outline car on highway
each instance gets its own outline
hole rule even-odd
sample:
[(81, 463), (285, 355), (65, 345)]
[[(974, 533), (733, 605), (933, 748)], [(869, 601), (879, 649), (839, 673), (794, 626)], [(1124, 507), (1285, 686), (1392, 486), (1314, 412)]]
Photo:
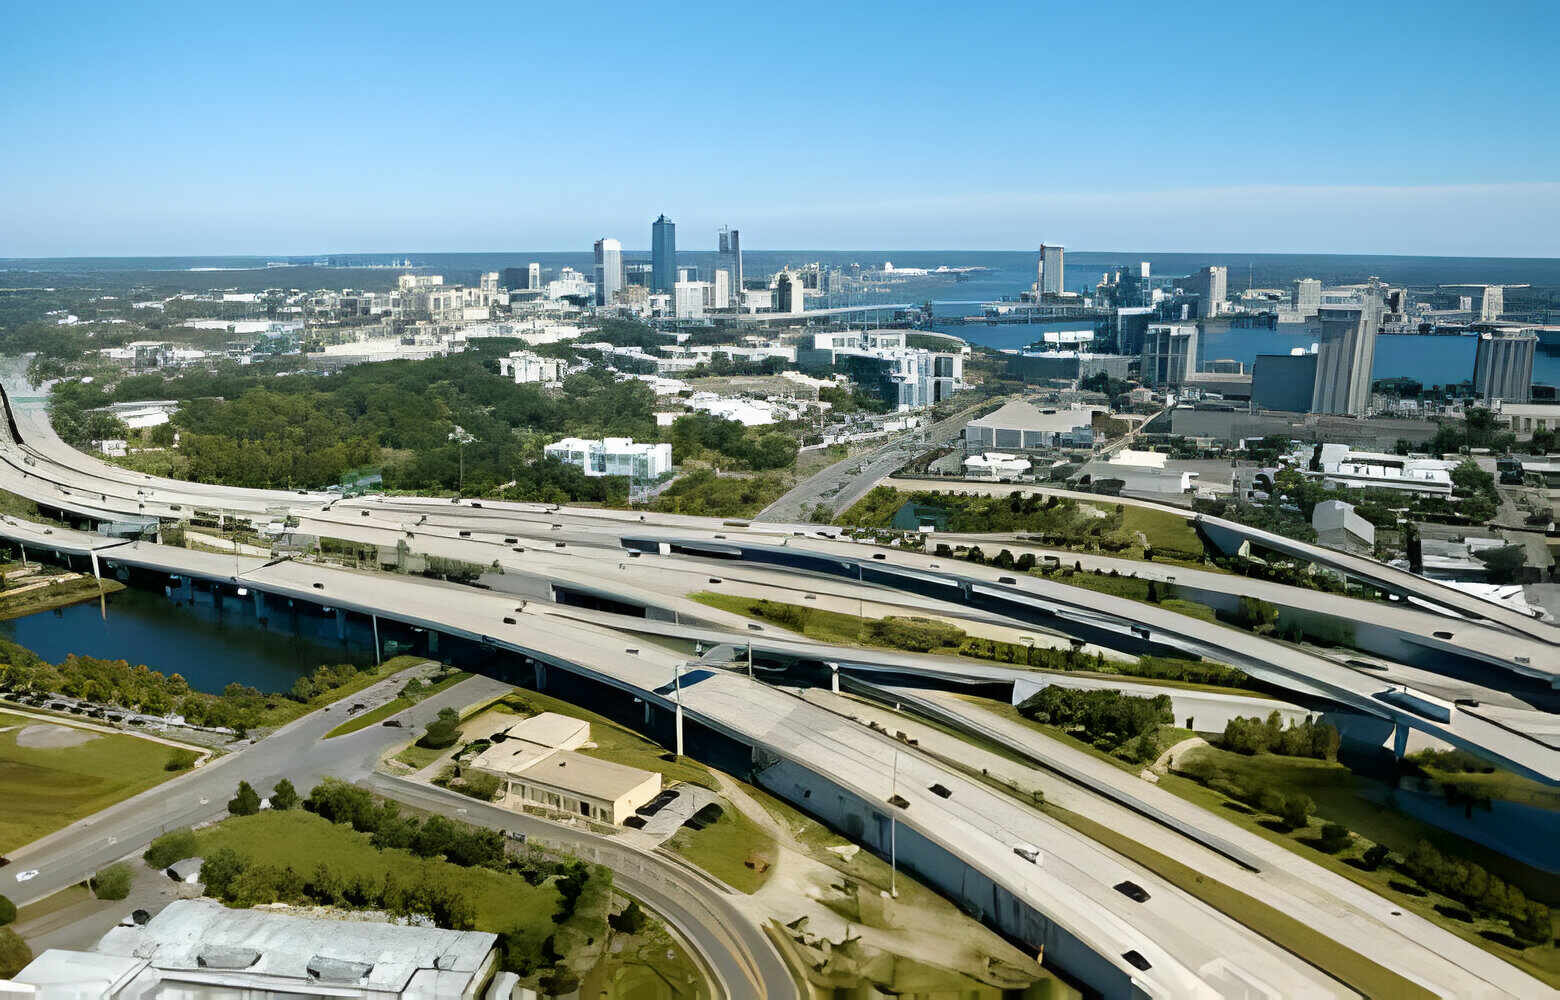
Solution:
[(16, 882), (26, 882), (36, 877), (41, 873), (36, 869), (29, 869), (17, 873), (16, 878)]

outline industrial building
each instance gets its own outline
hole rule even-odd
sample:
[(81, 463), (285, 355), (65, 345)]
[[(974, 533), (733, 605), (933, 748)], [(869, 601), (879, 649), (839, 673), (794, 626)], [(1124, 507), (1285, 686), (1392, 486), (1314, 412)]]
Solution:
[(1031, 461), (1020, 456), (998, 452), (986, 452), (966, 458), (962, 464), (966, 477), (1002, 480), (1010, 480), (1027, 474), (1031, 468)]
[(1531, 393), (1532, 372), (1538, 337), (1531, 331), (1512, 328), (1500, 328), (1479, 333), (1474, 373), (1474, 391), (1487, 405), (1498, 399), (1519, 403), (1526, 402)]
[(1209, 318), (1220, 315), (1226, 310), (1228, 277), (1227, 266), (1207, 265), (1192, 277), (1192, 289), (1198, 300), (1198, 314), (1200, 318)]
[(672, 447), (670, 443), (635, 443), (631, 438), (610, 438), (591, 440), (569, 437), (543, 447), (544, 455), (580, 467), (587, 476), (624, 476), (638, 480), (656, 479), (672, 471)]
[(1108, 412), (1102, 407), (1076, 405), (1060, 408), (1040, 408), (1026, 401), (1014, 399), (990, 414), (970, 421), (965, 425), (965, 441), (969, 450), (998, 449), (1091, 448), (1095, 440), (1092, 425), (1094, 414)]
[(473, 771), (494, 776), (504, 783), (504, 804), (514, 809), (528, 803), (617, 826), (661, 792), (661, 774), (597, 758), (576, 752), (589, 741), (590, 729), (588, 722), (556, 713), (544, 712), (513, 725), (494, 739), (491, 746), (463, 765)]
[(1029, 383), (1076, 382), (1103, 372), (1110, 378), (1124, 380), (1128, 377), (1131, 363), (1134, 359), (1125, 355), (1099, 354), (1075, 351), (1046, 351), (1011, 354), (1006, 355), (1006, 376)]
[(1320, 478), (1322, 482), (1340, 488), (1379, 488), (1430, 496), (1450, 496), (1452, 491), (1451, 471), (1457, 463), (1441, 459), (1403, 456), (1392, 453), (1361, 451), (1340, 443), (1324, 443), (1319, 445), (1302, 447), (1291, 455), (1295, 465), (1307, 475)]
[(1364, 416), (1369, 400), (1376, 338), (1381, 325), (1383, 305), (1379, 290), (1373, 285), (1348, 304), (1323, 304), (1317, 311), (1321, 326), (1316, 375), (1310, 412)]
[(1149, 324), (1145, 333), (1141, 361), (1141, 373), (1144, 384), (1163, 389), (1177, 389), (1197, 368), (1198, 340), (1198, 326), (1194, 323)]
[(1495, 423), (1508, 427), (1519, 440), (1529, 440), (1535, 431), (1560, 431), (1560, 403), (1548, 402), (1517, 402), (1499, 401), (1495, 408)]
[(1059, 295), (1065, 290), (1064, 271), (1064, 250), (1063, 246), (1042, 244), (1039, 251), (1036, 290), (1042, 295)]
[(351, 919), (319, 919), (260, 909), (231, 909), (209, 899), (175, 900), (144, 924), (119, 925), (108, 932), (92, 951), (46, 950), (0, 988), (0, 995), (50, 1000), (281, 1000), (328, 997), (338, 1000), (475, 1000), (496, 964), (495, 934)]
[(1198, 473), (1167, 468), (1168, 454), (1123, 449), (1104, 462), (1090, 462), (1082, 471), (1096, 483), (1114, 480), (1122, 482), (1121, 492), (1162, 498), (1177, 497), (1191, 490)]

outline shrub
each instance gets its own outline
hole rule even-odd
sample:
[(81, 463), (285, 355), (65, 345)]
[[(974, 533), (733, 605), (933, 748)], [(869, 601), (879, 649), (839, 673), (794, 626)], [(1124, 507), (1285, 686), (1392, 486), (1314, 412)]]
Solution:
[(269, 799), (271, 808), (277, 810), (289, 810), (296, 807), (299, 802), (299, 797), (295, 788), (289, 779), (283, 778), (277, 782)]
[(1292, 829), (1301, 828), (1308, 825), (1310, 815), (1315, 809), (1314, 803), (1309, 796), (1302, 793), (1286, 796), (1278, 815), (1285, 825)]
[(431, 749), (444, 749), (453, 745), (460, 737), (461, 733), (458, 727), (460, 717), (454, 709), (446, 707), (440, 710), (436, 718), (428, 723), (424, 735), (419, 742), (421, 746)]
[(492, 801), (498, 796), (502, 783), (500, 779), (494, 775), (477, 772), (467, 772), (459, 782), (451, 786), (455, 790), (472, 797), (484, 801)]
[(207, 895), (220, 899), (226, 899), (230, 894), (233, 883), (246, 867), (242, 858), (232, 848), (221, 848), (203, 861), (200, 876)]
[(17, 909), (14, 903), (8, 898), (0, 894), (0, 927), (11, 923), (15, 920), (17, 913)]
[(240, 781), (235, 797), (229, 801), (227, 808), (230, 814), (237, 816), (243, 816), (254, 815), (260, 811), (260, 797), (253, 787), (246, 781)]
[(647, 920), (642, 909), (635, 900), (631, 900), (622, 912), (610, 916), (609, 923), (613, 929), (626, 934), (637, 934), (645, 927)]
[(143, 855), (143, 859), (150, 868), (157, 869), (165, 869), (180, 860), (194, 856), (198, 849), (196, 835), (190, 830), (186, 829), (167, 833), (153, 840)]
[(98, 872), (89, 880), (91, 888), (96, 898), (104, 900), (124, 900), (129, 894), (133, 877), (130, 867), (123, 863), (116, 863)]
[(1361, 862), (1370, 870), (1376, 870), (1384, 863), (1390, 852), (1386, 846), (1381, 844), (1374, 844), (1363, 852)]
[(1341, 824), (1329, 822), (1324, 824), (1321, 830), (1318, 846), (1320, 850), (1330, 854), (1335, 854), (1347, 846), (1351, 838), (1349, 829)]
[(176, 772), (188, 769), (192, 766), (196, 758), (194, 754), (189, 751), (181, 750), (173, 750), (165, 762), (164, 770), (170, 772)]

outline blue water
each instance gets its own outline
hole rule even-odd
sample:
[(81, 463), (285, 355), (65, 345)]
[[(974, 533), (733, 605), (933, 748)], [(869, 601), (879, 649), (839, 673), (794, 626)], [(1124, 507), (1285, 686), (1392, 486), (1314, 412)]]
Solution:
[(333, 640), (334, 620), (302, 615), (296, 621), (277, 606), (266, 628), (258, 625), (249, 602), (230, 601), (221, 611), (207, 604), (178, 605), (159, 592), (131, 588), (108, 596), (106, 618), (96, 600), (0, 623), (0, 634), (30, 649), (49, 662), (62, 662), (71, 653), (109, 659), (123, 659), (164, 672), (181, 674), (194, 689), (215, 693), (234, 681), (268, 692), (287, 691), (298, 677), (320, 665), (347, 662), (363, 663), (373, 648), (355, 644), (352, 650)]

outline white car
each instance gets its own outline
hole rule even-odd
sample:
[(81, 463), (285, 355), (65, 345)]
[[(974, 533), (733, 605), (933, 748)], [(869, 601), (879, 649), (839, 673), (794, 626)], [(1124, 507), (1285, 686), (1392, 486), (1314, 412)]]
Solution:
[(1012, 846), (1015, 854), (1032, 864), (1038, 865), (1042, 863), (1042, 853), (1039, 847), (1026, 843), (1019, 843)]
[(21, 871), (16, 876), (17, 882), (25, 882), (34, 878), (40, 874), (39, 870), (33, 869)]

